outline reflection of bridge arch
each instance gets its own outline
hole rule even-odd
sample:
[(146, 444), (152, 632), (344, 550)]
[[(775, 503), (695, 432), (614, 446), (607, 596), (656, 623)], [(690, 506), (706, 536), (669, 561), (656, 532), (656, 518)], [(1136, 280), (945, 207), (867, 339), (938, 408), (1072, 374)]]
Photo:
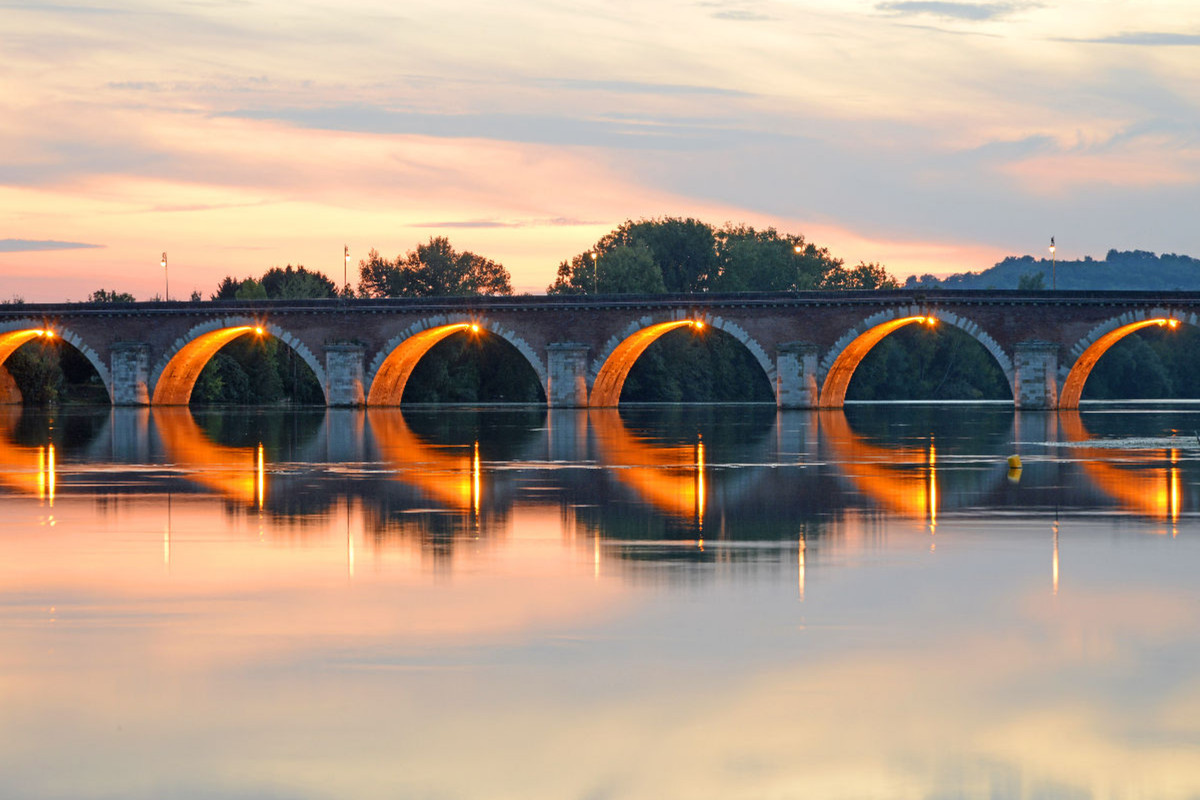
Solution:
[(1153, 326), (1168, 326), (1173, 329), (1182, 321), (1195, 325), (1197, 321), (1196, 315), (1175, 315), (1164, 309), (1156, 309), (1132, 311), (1107, 321), (1094, 328), (1070, 350), (1075, 362), (1065, 372), (1059, 399), (1059, 408), (1068, 409), (1078, 408), (1083, 388), (1090, 373), (1101, 356), (1120, 340), (1140, 329)]
[(371, 409), (367, 415), (367, 422), (382, 460), (392, 465), (400, 465), (411, 468), (395, 472), (393, 477), (415, 486), (432, 499), (456, 511), (480, 513), (482, 481), (479, 445), (475, 442), (469, 453), (461, 446), (441, 446), (429, 443), (413, 432), (400, 409)]
[(188, 478), (248, 506), (263, 508), (266, 488), (263, 447), (261, 443), (256, 448), (232, 447), (214, 443), (197, 425), (189, 408), (152, 408), (154, 425), (170, 461), (188, 471)]
[(2, 366), (13, 353), (23, 345), (36, 338), (60, 338), (77, 349), (89, 362), (98, 374), (110, 399), (112, 398), (112, 385), (111, 374), (99, 355), (78, 336), (70, 330), (54, 326), (42, 320), (18, 319), (0, 322), (0, 366)]
[(706, 501), (705, 451), (702, 439), (685, 445), (652, 444), (628, 431), (615, 408), (607, 408), (590, 411), (588, 419), (600, 450), (598, 462), (621, 467), (613, 472), (618, 479), (632, 487), (642, 499), (662, 512), (674, 517), (703, 523)]
[(591, 393), (588, 405), (592, 407), (617, 407), (626, 378), (634, 364), (648, 347), (669, 331), (690, 326), (699, 331), (706, 327), (716, 328), (732, 336), (749, 350), (766, 375), (772, 387), (777, 390), (776, 369), (763, 347), (738, 325), (721, 317), (694, 313), (688, 310), (678, 310), (669, 315), (647, 315), (631, 323), (620, 333), (610, 338), (591, 366)]
[(14, 443), (12, 434), (23, 411), (18, 407), (0, 407), (0, 482), (22, 493), (35, 496), (44, 501), (48, 500), (50, 505), (54, 504), (57, 475), (55, 448), (51, 442), (41, 446), (24, 446)]
[(873, 444), (853, 430), (843, 410), (834, 409), (819, 411), (820, 442), (832, 452), (831, 464), (852, 484), (858, 493), (871, 499), (887, 511), (912, 518), (923, 519), (932, 528), (937, 525), (939, 513), (960, 507), (963, 502), (973, 503), (1006, 480), (1007, 464), (999, 458), (980, 469), (946, 471), (942, 469), (947, 453), (938, 449), (932, 435), (925, 446), (884, 446)]
[(420, 360), (437, 344), (453, 334), (463, 332), (475, 333), (484, 332), (496, 335), (517, 349), (534, 370), (545, 396), (548, 388), (546, 366), (533, 348), (524, 339), (508, 328), (469, 314), (451, 314), (426, 318), (410, 326), (397, 336), (389, 340), (376, 357), (370, 368), (368, 378), (367, 406), (399, 406), (408, 380)]
[[(1122, 506), (1142, 515), (1175, 523), (1180, 515), (1185, 495), (1177, 448), (1154, 448), (1159, 458), (1167, 462), (1167, 466), (1146, 467), (1146, 450), (1132, 451), (1121, 448), (1096, 447), (1092, 448), (1080, 447), (1072, 451), (1092, 481), (1102, 492), (1115, 500)], [(1069, 442), (1088, 442), (1090, 437), (1077, 408), (1060, 411), (1059, 418), (1065, 440)], [(1135, 468), (1124, 469), (1116, 465), (1122, 461)]]
[(311, 351), (296, 337), (276, 325), (250, 317), (238, 316), (213, 320), (193, 327), (169, 348), (153, 371), (151, 378), (153, 405), (187, 405), (196, 382), (207, 363), (221, 348), (235, 339), (250, 333), (272, 335), (294, 350), (314, 372), (323, 391), (327, 391), (325, 371)]
[(997, 341), (969, 319), (946, 311), (926, 309), (916, 306), (887, 309), (869, 317), (841, 337), (830, 350), (820, 365), (820, 372), (825, 376), (819, 396), (819, 408), (839, 408), (843, 406), (847, 389), (855, 370), (870, 350), (887, 336), (899, 328), (912, 324), (949, 324), (965, 332), (981, 344), (994, 358), (1003, 372), (1011, 390), (1015, 383), (1015, 371), (1012, 361)]
[(936, 525), (939, 503), (935, 444), (931, 441), (927, 447), (882, 447), (870, 444), (853, 431), (842, 410), (820, 411), (819, 422), (822, 441), (835, 453), (835, 461), (845, 473), (847, 467), (854, 467), (849, 477), (862, 494), (871, 498), (892, 512), (906, 516), (924, 519), (932, 526)]

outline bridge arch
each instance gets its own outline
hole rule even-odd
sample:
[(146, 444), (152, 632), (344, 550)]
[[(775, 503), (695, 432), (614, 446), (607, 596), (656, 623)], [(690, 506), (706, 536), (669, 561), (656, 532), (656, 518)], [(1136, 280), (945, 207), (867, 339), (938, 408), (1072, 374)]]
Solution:
[(238, 337), (251, 333), (270, 334), (292, 348), (313, 371), (326, 396), (328, 391), (325, 372), (321, 364), (305, 344), (289, 332), (271, 323), (252, 316), (231, 316), (212, 320), (194, 326), (174, 342), (155, 366), (150, 379), (152, 405), (187, 405), (196, 382), (207, 363), (224, 346)]
[(486, 332), (497, 336), (516, 348), (533, 368), (543, 392), (547, 397), (548, 379), (546, 364), (530, 344), (513, 330), (476, 315), (466, 313), (439, 315), (423, 319), (411, 325), (398, 335), (389, 339), (376, 355), (370, 366), (367, 378), (368, 389), (366, 402), (367, 406), (400, 406), (408, 380), (419, 361), (437, 344), (451, 335), (461, 332)]
[(971, 320), (947, 311), (913, 305), (886, 309), (867, 318), (838, 339), (819, 365), (819, 373), (823, 376), (818, 405), (822, 408), (839, 408), (844, 405), (846, 393), (855, 370), (870, 350), (887, 336), (902, 327), (912, 324), (949, 324), (965, 332), (981, 344), (994, 358), (1002, 370), (1011, 392), (1015, 384), (1015, 371), (1013, 363), (998, 342)]
[(690, 326), (697, 329), (712, 327), (727, 333), (746, 347), (763, 370), (771, 385), (778, 392), (776, 369), (763, 347), (740, 326), (719, 316), (714, 316), (689, 310), (676, 310), (656, 315), (646, 315), (632, 322), (606, 342), (599, 356), (593, 360), (589, 375), (591, 390), (589, 407), (617, 407), (627, 377), (634, 364), (650, 345), (670, 331)]
[(91, 364), (99, 376), (111, 401), (113, 396), (111, 373), (101, 357), (76, 334), (70, 330), (56, 325), (51, 321), (32, 319), (17, 319), (0, 322), (0, 366), (2, 366), (15, 351), (32, 339), (43, 337), (52, 337), (59, 338), (75, 347)]
[(1059, 408), (1078, 409), (1084, 386), (1092, 370), (1102, 355), (1123, 338), (1141, 329), (1153, 326), (1176, 328), (1183, 323), (1198, 325), (1197, 314), (1178, 314), (1162, 307), (1132, 311), (1110, 319), (1092, 329), (1070, 349), (1073, 360), (1071, 365), (1060, 368), (1062, 387), (1059, 397)]

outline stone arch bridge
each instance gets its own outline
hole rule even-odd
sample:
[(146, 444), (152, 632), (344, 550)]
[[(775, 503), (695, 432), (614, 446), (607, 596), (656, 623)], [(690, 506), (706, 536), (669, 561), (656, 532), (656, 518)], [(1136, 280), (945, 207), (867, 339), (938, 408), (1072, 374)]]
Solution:
[(651, 343), (668, 331), (688, 327), (700, 335), (715, 327), (746, 346), (769, 380), (781, 408), (841, 407), (854, 369), (869, 350), (890, 333), (906, 325), (954, 325), (983, 344), (1005, 374), (1018, 408), (1076, 407), (1089, 372), (1101, 355), (1121, 338), (1142, 327), (1200, 324), (1200, 293), (1063, 292), (894, 290), (866, 292), (569, 297), (538, 296), (363, 300), (306, 300), (138, 303), (130, 304), (25, 304), (0, 306), (0, 364), (23, 343), (40, 336), (60, 336), (92, 362), (115, 405), (185, 405), (204, 365), (223, 346), (239, 336), (271, 334), (290, 347), (314, 370), (329, 406), (398, 405), (411, 370), (435, 343), (457, 332), (488, 333), (505, 339), (529, 360), (551, 407), (615, 407), (630, 367)]

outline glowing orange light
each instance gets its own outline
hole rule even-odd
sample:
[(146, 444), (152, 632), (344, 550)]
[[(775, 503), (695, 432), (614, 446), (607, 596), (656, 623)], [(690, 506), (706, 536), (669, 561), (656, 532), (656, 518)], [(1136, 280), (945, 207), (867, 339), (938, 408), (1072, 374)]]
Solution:
[(221, 329), (200, 335), (181, 348), (171, 359), (161, 374), (155, 387), (152, 405), (186, 405), (189, 401), (192, 389), (201, 372), (212, 356), (226, 344), (239, 336), (257, 330), (249, 325)]
[(264, 506), (265, 494), (264, 449), (262, 443), (258, 444), (257, 451), (256, 477), (257, 499), (258, 508), (261, 512)]
[(693, 323), (693, 327), (697, 330), (703, 329), (706, 326), (702, 320), (695, 320)]
[(857, 366), (866, 355), (878, 342), (897, 329), (906, 325), (916, 323), (933, 324), (928, 321), (937, 319), (929, 316), (921, 315), (894, 319), (875, 326), (857, 336), (839, 355), (832, 366), (822, 386), (819, 405), (825, 408), (842, 408), (849, 383)]
[(381, 365), (367, 394), (367, 404), (372, 406), (389, 405), (398, 406), (402, 398), (404, 389), (408, 379), (419, 360), (436, 344), (451, 334), (471, 329), (471, 323), (460, 322), (427, 329), (411, 336), (394, 349), (387, 357)]
[(924, 323), (929, 326), (934, 326), (938, 323), (938, 319), (936, 317), (929, 315), (924, 318)]
[(1078, 408), (1083, 387), (1094, 366), (1101, 356), (1118, 341), (1137, 330), (1154, 325), (1176, 327), (1179, 321), (1173, 318), (1157, 318), (1128, 324), (1106, 333), (1090, 345), (1079, 357), (1071, 368), (1064, 383), (1059, 399), (1059, 408)]
[(480, 325), (474, 323), (470, 325), (470, 331), (473, 333), (478, 333), (480, 329)]
[(655, 324), (636, 332), (624, 340), (610, 355), (601, 368), (594, 385), (589, 402), (590, 407), (616, 407), (626, 378), (634, 363), (650, 344), (669, 331), (686, 326), (695, 326), (696, 321), (687, 319)]
[(264, 329), (260, 326), (256, 326), (254, 330), (257, 336), (258, 335), (263, 335), (264, 331)]

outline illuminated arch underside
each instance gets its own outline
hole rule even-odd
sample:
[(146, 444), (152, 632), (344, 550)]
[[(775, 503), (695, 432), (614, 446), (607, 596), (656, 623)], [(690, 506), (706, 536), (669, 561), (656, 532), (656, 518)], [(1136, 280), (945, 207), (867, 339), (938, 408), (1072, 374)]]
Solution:
[(637, 360), (649, 346), (667, 332), (682, 327), (696, 327), (697, 323), (690, 319), (655, 324), (637, 331), (619, 344), (606, 360), (598, 373), (592, 389), (589, 406), (594, 407), (614, 407), (618, 405), (623, 386), (632, 367)]
[(432, 347), (454, 333), (470, 329), (477, 330), (478, 326), (463, 322), (434, 327), (417, 333), (405, 340), (390, 353), (380, 366), (372, 382), (366, 404), (373, 406), (400, 406), (406, 384), (417, 364)]
[(901, 327), (914, 323), (935, 322), (934, 318), (923, 316), (909, 316), (888, 321), (875, 326), (855, 338), (839, 355), (830, 369), (820, 392), (819, 406), (823, 408), (839, 408), (843, 406), (849, 383), (857, 367), (869, 351), (885, 337)]
[(1101, 356), (1116, 343), (1128, 335), (1140, 329), (1155, 325), (1164, 326), (1169, 324), (1173, 327), (1179, 323), (1175, 320), (1166, 318), (1157, 318), (1128, 324), (1120, 327), (1103, 335), (1083, 352), (1072, 367), (1064, 383), (1059, 399), (1059, 408), (1078, 408), (1083, 388), (1090, 373)]
[[(21, 329), (0, 334), (0, 365), (3, 365), (14, 352), (30, 340), (44, 336), (49, 332), (44, 329)], [(5, 372), (4, 388), (7, 402), (20, 402), (20, 391), (10, 376)]]
[(252, 326), (246, 325), (215, 330), (199, 336), (180, 349), (171, 359), (163, 370), (156, 384), (152, 400), (153, 405), (188, 405), (196, 381), (208, 362), (221, 348), (238, 337), (256, 329)]

